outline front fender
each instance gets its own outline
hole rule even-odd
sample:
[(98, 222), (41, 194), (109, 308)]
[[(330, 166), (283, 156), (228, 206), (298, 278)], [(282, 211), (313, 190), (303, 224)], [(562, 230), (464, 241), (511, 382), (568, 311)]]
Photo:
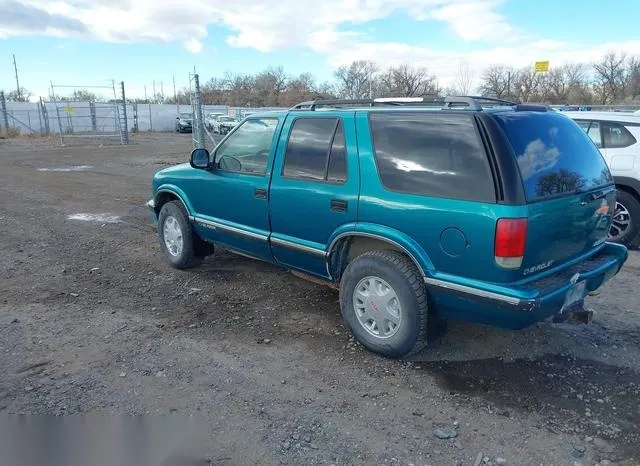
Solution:
[(180, 188), (172, 184), (161, 184), (155, 191), (154, 196), (155, 206), (159, 205), (158, 201), (160, 194), (165, 193), (169, 193), (175, 195), (183, 204), (190, 218), (195, 215), (195, 211), (185, 192)]
[(333, 233), (329, 241), (329, 245), (327, 249), (327, 257), (329, 257), (333, 249), (340, 239), (350, 236), (359, 236), (370, 237), (385, 241), (390, 243), (404, 251), (413, 261), (424, 276), (432, 276), (435, 270), (432, 261), (419, 244), (407, 235), (393, 228), (383, 225), (371, 223), (351, 223), (349, 224), (344, 224)]

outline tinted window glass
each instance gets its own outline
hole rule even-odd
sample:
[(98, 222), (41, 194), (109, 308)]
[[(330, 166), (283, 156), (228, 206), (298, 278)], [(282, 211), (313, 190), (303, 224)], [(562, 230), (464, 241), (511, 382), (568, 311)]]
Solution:
[(287, 146), (283, 173), (285, 177), (324, 180), (327, 166), (327, 159), (332, 138), (336, 129), (337, 119), (333, 118), (300, 118), (295, 120), (289, 138)]
[(344, 133), (342, 124), (340, 121), (336, 130), (331, 149), (329, 158), (329, 162), (327, 172), (327, 180), (334, 182), (342, 182), (346, 181), (346, 151)]
[(440, 115), (397, 113), (372, 113), (370, 117), (377, 166), (380, 178), (385, 187), (391, 190), (421, 195), (490, 202), (495, 202), (495, 191), (490, 169), (470, 115)]
[(600, 127), (600, 123), (596, 121), (592, 121), (589, 126), (587, 134), (596, 145), (598, 148), (602, 148), (601, 132)]
[(251, 119), (246, 121), (216, 149), (216, 163), (220, 170), (234, 172), (265, 175), (276, 128), (279, 120), (272, 118), (265, 119)]
[(636, 141), (632, 134), (622, 125), (610, 122), (601, 122), (604, 142), (604, 148), (623, 148), (635, 144)]
[(564, 194), (574, 193), (580, 190), (588, 190), (611, 182), (612, 178), (602, 156), (578, 125), (565, 116), (551, 113), (504, 112), (494, 116), (506, 134), (515, 153), (524, 184), (527, 200), (533, 201)]
[(576, 123), (586, 132), (588, 132), (589, 128), (591, 122), (586, 120), (576, 120)]

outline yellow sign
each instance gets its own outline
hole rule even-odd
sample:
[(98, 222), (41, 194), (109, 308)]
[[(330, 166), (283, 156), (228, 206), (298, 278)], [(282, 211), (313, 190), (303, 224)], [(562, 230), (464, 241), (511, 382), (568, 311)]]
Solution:
[(549, 70), (549, 61), (539, 61), (535, 62), (535, 72), (548, 72)]
[(73, 112), (73, 108), (71, 106), (67, 106), (66, 108), (66, 112), (69, 114), (72, 114)]

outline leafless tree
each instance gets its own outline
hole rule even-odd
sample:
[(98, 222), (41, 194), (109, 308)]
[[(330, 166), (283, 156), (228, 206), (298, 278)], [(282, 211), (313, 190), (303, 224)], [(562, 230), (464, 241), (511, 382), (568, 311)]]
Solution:
[(29, 102), (29, 100), (32, 95), (32, 93), (23, 87), (20, 87), (20, 93), (16, 90), (8, 92), (5, 96), (7, 101), (14, 102)]
[(458, 67), (453, 89), (454, 93), (460, 95), (471, 95), (473, 87), (474, 75), (473, 70), (472, 70), (468, 61), (463, 61), (461, 60), (458, 65)]
[(423, 67), (413, 67), (409, 65), (401, 65), (396, 67), (392, 67), (385, 71), (378, 79), (377, 94), (384, 97), (407, 97), (431, 95), (435, 95), (439, 93), (439, 87), (436, 78), (428, 73), (427, 69)]
[(499, 98), (507, 98), (511, 92), (512, 84), (511, 86), (512, 71), (510, 68), (500, 65), (494, 65), (487, 68), (482, 77), (479, 89), (483, 95)]
[(360, 99), (369, 97), (372, 92), (374, 86), (373, 75), (378, 69), (377, 65), (373, 62), (364, 60), (355, 61), (348, 66), (344, 65), (338, 68), (335, 73), (339, 95), (344, 98), (355, 99)]
[(593, 64), (593, 68), (595, 73), (594, 90), (600, 103), (604, 105), (620, 100), (624, 94), (624, 88), (626, 80), (626, 71), (625, 67), (626, 55), (623, 53), (619, 55), (615, 52), (611, 51), (606, 54), (600, 61)]
[(524, 102), (530, 102), (538, 99), (541, 94), (542, 86), (545, 79), (544, 75), (536, 72), (532, 67), (518, 69), (515, 73), (512, 73), (511, 81), (512, 81), (510, 97), (514, 97), (518, 100)]
[(640, 100), (640, 57), (635, 56), (629, 58), (627, 62), (627, 82), (625, 87), (626, 91), (626, 98), (630, 100)]
[(568, 63), (558, 67), (552, 68), (547, 74), (545, 82), (546, 92), (543, 93), (543, 100), (550, 103), (556, 104), (577, 103), (577, 102), (590, 103), (584, 101), (585, 97), (588, 92), (584, 65), (579, 63)]

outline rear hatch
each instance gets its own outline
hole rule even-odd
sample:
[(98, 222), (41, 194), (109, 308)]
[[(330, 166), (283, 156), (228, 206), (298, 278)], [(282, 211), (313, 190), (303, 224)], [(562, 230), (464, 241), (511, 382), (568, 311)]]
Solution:
[(592, 250), (606, 240), (615, 204), (616, 195), (612, 177), (602, 156), (585, 132), (566, 116), (551, 112), (506, 112), (493, 115), (504, 132), (514, 152), (522, 179), (528, 208), (525, 249), (520, 270), (523, 275), (529, 275), (569, 261)]

